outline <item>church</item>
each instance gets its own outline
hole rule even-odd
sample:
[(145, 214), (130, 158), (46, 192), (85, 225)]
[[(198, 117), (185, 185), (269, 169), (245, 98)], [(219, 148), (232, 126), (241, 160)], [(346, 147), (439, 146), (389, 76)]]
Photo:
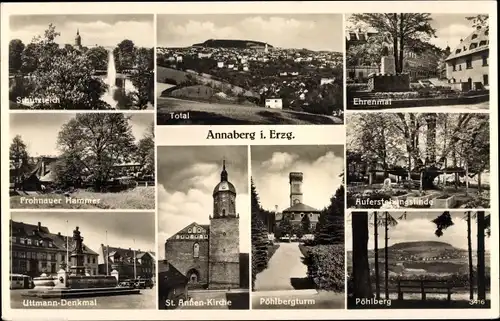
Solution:
[(224, 160), (220, 177), (220, 181), (215, 187), (212, 194), (213, 198), (213, 213), (209, 217), (209, 224), (200, 224), (193, 222), (166, 240), (165, 247), (165, 260), (187, 278), (189, 289), (217, 289), (240, 288), (239, 216), (236, 212), (236, 190), (234, 186), (228, 179), (228, 174)]

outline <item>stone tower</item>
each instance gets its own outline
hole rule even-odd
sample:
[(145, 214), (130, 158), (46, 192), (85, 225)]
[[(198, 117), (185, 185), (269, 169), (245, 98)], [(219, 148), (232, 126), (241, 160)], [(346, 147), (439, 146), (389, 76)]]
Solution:
[(78, 48), (79, 49), (83, 48), (82, 47), (81, 42), (81, 37), (79, 33), (79, 29), (77, 29), (77, 33), (75, 37), (75, 42), (74, 47)]
[(298, 203), (302, 203), (303, 197), (302, 191), (303, 173), (301, 172), (292, 172), (289, 174), (290, 194), (290, 207), (291, 207)]
[(216, 289), (239, 288), (240, 284), (239, 259), (239, 217), (236, 211), (235, 200), (236, 202), (236, 190), (233, 184), (228, 181), (228, 174), (226, 170), (225, 161), (223, 161), (223, 165), (220, 182), (215, 187), (213, 193), (213, 199), (214, 203), (213, 210), (213, 215), (210, 219), (209, 254), (209, 289)]

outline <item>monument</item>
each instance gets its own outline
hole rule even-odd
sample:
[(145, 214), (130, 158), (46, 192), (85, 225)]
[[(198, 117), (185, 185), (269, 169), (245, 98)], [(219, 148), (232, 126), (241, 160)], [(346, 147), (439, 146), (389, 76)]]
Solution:
[(80, 234), (79, 227), (77, 226), (75, 230), (73, 232), (73, 242), (74, 240), (75, 247), (72, 254), (71, 255), (71, 261), (75, 264), (69, 268), (71, 269), (72, 275), (85, 275), (84, 257), (83, 250), (83, 239)]
[(72, 265), (69, 269), (69, 273), (65, 268), (61, 268), (56, 275), (46, 275), (45, 273), (38, 277), (32, 278), (35, 286), (33, 290), (27, 292), (22, 296), (45, 298), (73, 298), (84, 297), (107, 296), (135, 294), (140, 294), (140, 290), (133, 287), (122, 287), (118, 286), (119, 276), (116, 270), (112, 271), (109, 275), (87, 275), (84, 263), (83, 238), (78, 226), (73, 232), (73, 241), (71, 257)]
[(377, 74), (370, 74), (368, 77), (368, 87), (369, 91), (376, 92), (395, 92), (410, 91), (410, 79), (408, 74), (402, 73), (398, 74), (396, 70), (395, 57), (389, 53), (389, 49), (387, 47), (383, 47), (380, 68), (380, 72)]

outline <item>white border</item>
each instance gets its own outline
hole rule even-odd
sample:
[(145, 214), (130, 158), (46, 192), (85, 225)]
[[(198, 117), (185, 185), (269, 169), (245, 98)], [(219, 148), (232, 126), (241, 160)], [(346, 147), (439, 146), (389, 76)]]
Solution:
[[(497, 7), (494, 1), (368, 1), (316, 2), (303, 1), (290, 3), (282, 2), (257, 2), (231, 3), (227, 2), (181, 3), (48, 3), (2, 3), (1, 11), (1, 42), (2, 115), (1, 119), (2, 141), (2, 212), (2, 257), (7, 263), (9, 247), (8, 236), (9, 205), (7, 190), (8, 176), (7, 147), (10, 143), (9, 134), (8, 105), (8, 68), (6, 62), (8, 58), (8, 44), (9, 14), (67, 14), (76, 13), (80, 14), (131, 13), (169, 14), (250, 13), (339, 13), (395, 11), (400, 12), (463, 13), (489, 13), (491, 39), (497, 39)], [(387, 319), (410, 318), (435, 318), (439, 319), (494, 318), (499, 316), (498, 297), (499, 299), (498, 278), (492, 278), (491, 293), (492, 308), (488, 310), (479, 309), (441, 310), (341, 310), (298, 310), (209, 311), (179, 310), (168, 311), (136, 310), (14, 310), (10, 309), (7, 268), (2, 271), (2, 305), (3, 319), (63, 319), (70, 320), (95, 319), (103, 320), (132, 319), (149, 319), (153, 320), (176, 319), (225, 319), (229, 320), (240, 319), (363, 319), (382, 318)], [(180, 139), (183, 144), (196, 145), (201, 144), (212, 144), (191, 134), (196, 128), (183, 129), (185, 138), (179, 136), (181, 126), (172, 126), (171, 130), (156, 131), (156, 138), (168, 145), (175, 145)], [(491, 156), (491, 176), (496, 179), (498, 175), (496, 164), (498, 159), (497, 140), (497, 111), (498, 94), (496, 90), (492, 90), (490, 100), (490, 122), (492, 147)], [(313, 144), (334, 144), (339, 135), (328, 136), (328, 131), (314, 134), (315, 129), (299, 126), (294, 129), (297, 138), (289, 143), (297, 146), (306, 142)], [(498, 244), (498, 179), (491, 182), (492, 243)], [(490, 62), (491, 74), (495, 75), (497, 68), (497, 44), (493, 41), (490, 45)], [(491, 275), (499, 275), (498, 252), (491, 252)], [(270, 144), (282, 145), (288, 142), (249, 141), (241, 144)], [(498, 89), (497, 77), (491, 77), (491, 88)], [(231, 126), (231, 128), (241, 128), (241, 126)], [(277, 130), (285, 128), (277, 125)], [(336, 124), (335, 128), (344, 128)], [(238, 143), (231, 141), (231, 146)], [(206, 127), (202, 133), (206, 134)]]

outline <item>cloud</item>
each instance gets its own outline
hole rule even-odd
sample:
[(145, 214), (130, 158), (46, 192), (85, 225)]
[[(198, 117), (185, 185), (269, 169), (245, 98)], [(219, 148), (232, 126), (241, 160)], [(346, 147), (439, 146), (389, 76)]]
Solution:
[(436, 32), (437, 38), (432, 38), (430, 42), (439, 47), (444, 48), (449, 45), (452, 50), (460, 43), (460, 39), (465, 39), (473, 30), (470, 25), (466, 23), (462, 24), (455, 23), (439, 29)]
[[(265, 209), (274, 210), (276, 204), (279, 210), (283, 210), (290, 206), (289, 193), (289, 180), (288, 173), (296, 171), (303, 173), (303, 203), (321, 210), (329, 204), (331, 197), (340, 185), (342, 180), (339, 176), (343, 169), (344, 165), (343, 157), (336, 156), (333, 152), (329, 151), (313, 159), (304, 158), (299, 155), (292, 152), (275, 152), (268, 160), (261, 162), (252, 161), (252, 175), (259, 197), (261, 204)], [(298, 148), (309, 148), (313, 149), (315, 146), (302, 146)]]
[[(158, 184), (158, 244), (159, 258), (164, 258), (164, 245), (166, 240), (183, 228), (194, 222), (201, 224), (209, 224), (209, 215), (212, 215), (213, 203), (212, 190), (219, 179), (211, 173), (204, 177), (202, 176), (192, 177), (192, 180), (201, 179), (193, 187), (185, 192), (171, 190), (167, 190), (164, 185)], [(238, 193), (236, 199), (236, 210), (240, 217), (239, 225), (240, 229), (240, 252), (249, 253), (250, 249), (250, 201), (248, 193)]]
[[(82, 40), (82, 46), (100, 45), (105, 46), (115, 46), (125, 39), (132, 40), (136, 46), (145, 47), (154, 47), (154, 30), (152, 21), (119, 21), (115, 23), (110, 23), (98, 20), (87, 22), (78, 22), (68, 21), (55, 24), (56, 32), (60, 32), (60, 36), (56, 38), (56, 42), (60, 44), (73, 44), (77, 29), (79, 30)], [(10, 39), (21, 39), (25, 44), (30, 43), (34, 36), (43, 35), (50, 22), (44, 24), (38, 24), (28, 25), (22, 28), (10, 31)]]
[(201, 16), (189, 15), (158, 15), (158, 25), (159, 46), (176, 47), (190, 46), (195, 43), (202, 42), (208, 39), (239, 39), (261, 41), (269, 43), (273, 46), (287, 48), (307, 48), (313, 50), (339, 50), (343, 47), (339, 44), (342, 34), (342, 15), (301, 14), (303, 15), (206, 15)]

